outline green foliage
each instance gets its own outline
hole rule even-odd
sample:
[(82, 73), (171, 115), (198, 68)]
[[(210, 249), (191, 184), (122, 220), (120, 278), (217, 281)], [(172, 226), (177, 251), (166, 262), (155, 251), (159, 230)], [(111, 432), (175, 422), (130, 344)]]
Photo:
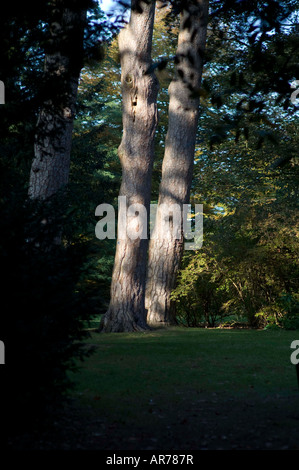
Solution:
[(193, 327), (205, 326), (214, 327), (227, 315), (227, 304), (226, 288), (223, 283), (222, 274), (215, 269), (215, 263), (205, 255), (198, 257), (193, 257), (187, 256), (185, 260), (186, 266), (180, 273), (178, 285), (172, 295), (172, 299), (176, 301), (176, 312), (178, 322), (186, 326)]
[[(230, 137), (233, 132), (237, 143), (242, 136), (247, 140), (249, 136), (256, 136), (256, 146), (259, 148), (269, 140), (279, 142), (279, 137), (273, 127), (277, 118), (280, 120), (283, 116), (289, 121), (298, 109), (291, 102), (291, 91), (290, 84), (298, 75), (298, 63), (295, 52), (298, 48), (298, 24), (296, 16), (297, 0), (271, 3), (255, 2), (211, 2), (210, 29), (207, 42), (206, 62), (202, 86), (200, 91), (205, 132), (207, 132), (211, 149)], [(256, 128), (251, 127), (253, 122), (257, 124)]]
[[(229, 143), (220, 145), (221, 151), (213, 153), (215, 160), (209, 163), (204, 152), (199, 156), (198, 165), (208, 170), (201, 173), (199, 182), (194, 185), (193, 201), (197, 201), (206, 196), (208, 203), (204, 207), (204, 241), (202, 249), (194, 254), (186, 254), (177, 287), (172, 298), (178, 302), (178, 317), (188, 324), (191, 310), (194, 319), (190, 324), (199, 325), (203, 317), (208, 325), (214, 325), (213, 318), (219, 323), (223, 314), (246, 317), (250, 327), (276, 325), (286, 328), (295, 328), (298, 323), (298, 208), (296, 176), (297, 172), (296, 161), (283, 169), (272, 171), (260, 171), (264, 167), (265, 149), (253, 150), (248, 141), (242, 161), (240, 157), (241, 144), (236, 149), (236, 155)], [(206, 306), (215, 312), (211, 321), (203, 315)], [(287, 150), (275, 147), (276, 155)], [(226, 146), (231, 150), (227, 153)], [(267, 158), (271, 159), (271, 152)]]
[[(198, 142), (195, 155), (194, 176), (191, 203), (204, 203), (204, 243), (200, 252), (186, 254), (173, 298), (176, 302), (178, 319), (188, 325), (210, 325), (223, 323), (226, 314), (239, 320), (245, 317), (249, 326), (296, 328), (298, 321), (298, 164), (297, 108), (290, 103), (290, 81), (297, 76), (298, 68), (294, 53), (297, 41), (296, 15), (292, 15), (293, 2), (275, 2), (276, 13), (269, 11), (268, 5), (257, 2), (211, 2), (211, 31), (208, 37), (205, 71), (201, 91), (201, 111)], [(214, 314), (210, 319), (204, 315), (207, 307)]]
[(281, 309), (285, 313), (282, 317), (280, 322), (282, 327), (288, 330), (299, 330), (299, 297), (298, 293), (296, 294), (283, 293), (278, 300), (278, 303)]

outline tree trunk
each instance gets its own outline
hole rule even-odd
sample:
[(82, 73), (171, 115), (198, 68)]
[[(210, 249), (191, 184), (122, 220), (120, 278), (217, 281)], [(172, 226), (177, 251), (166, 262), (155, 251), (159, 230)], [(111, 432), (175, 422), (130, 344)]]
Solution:
[(68, 2), (69, 8), (64, 7), (64, 2), (54, 0), (49, 38), (47, 42), (44, 69), (44, 79), (42, 95), (42, 104), (39, 114), (35, 136), (34, 157), (32, 164), (29, 183), (29, 198), (45, 200), (54, 194), (68, 183), (72, 134), (79, 75), (82, 66), (83, 46), (83, 37), (86, 14), (83, 6), (84, 0), (74, 0)]
[[(122, 167), (122, 183), (119, 195), (126, 198), (125, 203), (119, 205), (118, 234), (116, 252), (111, 288), (111, 298), (109, 308), (100, 325), (100, 330), (106, 332), (116, 332), (142, 330), (146, 328), (145, 295), (146, 270), (148, 245), (147, 232), (147, 220), (142, 220), (143, 206), (149, 215), (152, 169), (154, 157), (154, 137), (158, 119), (157, 106), (158, 81), (154, 74), (148, 72), (151, 64), (151, 52), (155, 7), (155, 2), (145, 3), (133, 0), (130, 21), (119, 35), (119, 46), (122, 72), (121, 76), (122, 86), (123, 114), (123, 136), (118, 152)], [(142, 204), (134, 207), (139, 211), (139, 216), (135, 217), (135, 211), (127, 216), (127, 224), (125, 220), (127, 208), (133, 204)], [(132, 234), (145, 230), (146, 237), (133, 239)], [(131, 230), (131, 236), (126, 232), (127, 227)]]
[[(183, 228), (182, 224), (183, 204), (188, 204), (192, 179), (194, 154), (199, 112), (199, 91), (201, 80), (208, 19), (208, 0), (199, 0), (195, 2), (187, 1), (181, 14), (179, 38), (178, 39), (176, 76), (169, 86), (169, 118), (168, 131), (165, 143), (165, 151), (162, 169), (162, 177), (159, 190), (159, 198), (155, 230), (149, 246), (148, 276), (146, 294), (147, 322), (151, 325), (174, 323), (174, 306), (170, 298), (172, 290), (175, 286), (177, 273), (179, 268), (184, 247)], [(181, 210), (179, 233), (177, 237), (173, 234), (164, 237), (160, 226), (166, 216), (161, 213), (162, 203), (165, 208), (177, 203)]]

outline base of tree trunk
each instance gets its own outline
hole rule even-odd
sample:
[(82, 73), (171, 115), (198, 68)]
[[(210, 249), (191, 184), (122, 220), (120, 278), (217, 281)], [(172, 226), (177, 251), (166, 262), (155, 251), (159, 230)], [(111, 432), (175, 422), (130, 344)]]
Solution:
[(166, 321), (164, 321), (152, 319), (153, 320), (148, 320), (148, 326), (151, 328), (166, 327), (170, 326), (174, 326), (178, 324), (174, 319)]
[(160, 311), (156, 310), (152, 307), (150, 311), (147, 310), (147, 324), (151, 327), (155, 328), (162, 327), (173, 326), (178, 324), (173, 311), (169, 312), (170, 311), (162, 312), (164, 313), (162, 316)]
[(97, 332), (104, 333), (129, 332), (142, 332), (147, 331), (151, 328), (144, 322), (136, 322), (135, 320), (126, 318), (121, 318), (117, 316), (116, 318), (108, 311), (102, 318)]

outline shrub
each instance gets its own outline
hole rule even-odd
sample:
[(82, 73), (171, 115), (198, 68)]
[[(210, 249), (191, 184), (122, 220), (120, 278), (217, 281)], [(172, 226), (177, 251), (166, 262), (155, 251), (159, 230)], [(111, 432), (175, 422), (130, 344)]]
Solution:
[[(86, 353), (82, 343), (85, 333), (83, 329), (84, 322), (90, 317), (87, 299), (76, 289), (85, 248), (78, 243), (69, 243), (53, 244), (53, 234), (62, 228), (64, 209), (62, 203), (56, 200), (47, 207), (27, 201), (22, 193), (11, 192), (9, 196), (1, 200), (1, 232), (0, 255), (3, 278), (1, 286), (1, 325), (0, 338), (5, 344), (6, 357), (5, 372), (5, 382), (6, 402), (9, 406), (11, 420), (7, 423), (9, 436), (25, 429), (38, 425), (50, 418), (52, 413), (63, 403), (68, 391), (72, 385), (68, 377), (68, 371), (75, 368), (76, 359), (85, 357)], [(41, 223), (45, 219), (52, 221), (49, 225)]]
[(299, 330), (299, 295), (292, 294), (288, 293), (283, 293), (280, 297), (278, 302), (282, 309), (284, 313), (280, 322), (283, 328), (290, 330)]

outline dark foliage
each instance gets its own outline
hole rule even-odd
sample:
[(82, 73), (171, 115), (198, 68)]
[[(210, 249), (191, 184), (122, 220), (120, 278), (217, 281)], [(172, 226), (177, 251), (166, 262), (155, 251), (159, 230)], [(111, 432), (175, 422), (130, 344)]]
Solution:
[[(13, 190), (9, 194), (1, 192), (1, 233), (0, 252), (2, 276), (1, 289), (1, 340), (5, 342), (6, 356), (4, 388), (6, 395), (5, 403), (9, 412), (8, 431), (10, 435), (48, 422), (51, 417), (63, 404), (66, 393), (72, 385), (68, 377), (68, 371), (74, 369), (76, 359), (85, 357), (86, 353), (81, 341), (85, 337), (84, 324), (90, 317), (88, 302), (76, 288), (80, 273), (80, 268), (85, 255), (85, 247), (79, 244), (53, 244), (53, 236), (62, 229), (64, 208), (62, 202), (55, 199), (45, 207), (27, 200), (21, 191)], [(51, 224), (44, 223), (45, 219), (51, 220)]]
[[(0, 106), (0, 210), (1, 216), (0, 259), (2, 276), (0, 309), (1, 313), (0, 338), (5, 344), (5, 366), (1, 367), (1, 420), (6, 433), (11, 436), (45, 424), (54, 419), (55, 413), (63, 404), (71, 384), (67, 373), (75, 367), (76, 361), (87, 354), (81, 343), (85, 336), (84, 328), (94, 312), (85, 291), (78, 287), (82, 279), (82, 268), (87, 256), (87, 242), (75, 235), (69, 222), (71, 207), (69, 194), (59, 194), (46, 204), (29, 201), (27, 195), (30, 167), (33, 156), (33, 145), (39, 107), (45, 98), (44, 92), (51, 93), (43, 72), (44, 56), (49, 47), (49, 26), (52, 20), (53, 2), (44, 0), (38, 3), (34, 2), (7, 5), (1, 13), (0, 26), (0, 78), (5, 84), (5, 105)], [(84, 51), (76, 59), (80, 60), (79, 68), (84, 63), (98, 57), (102, 42), (109, 39), (113, 33), (99, 9), (97, 2), (88, 0), (57, 1), (60, 7), (68, 6), (89, 9), (84, 38)], [(76, 54), (76, 46), (74, 42), (70, 45)], [(55, 237), (61, 238), (61, 243), (55, 243)], [(3, 423), (5, 414), (8, 419)]]

